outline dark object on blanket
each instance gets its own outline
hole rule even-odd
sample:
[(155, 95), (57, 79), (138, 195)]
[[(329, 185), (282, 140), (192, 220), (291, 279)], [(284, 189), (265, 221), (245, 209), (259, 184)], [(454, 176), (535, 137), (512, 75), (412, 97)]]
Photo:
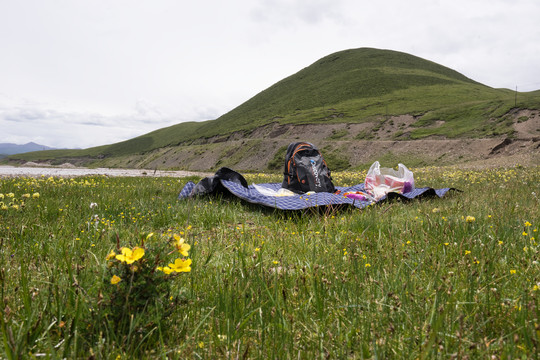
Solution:
[(299, 194), (306, 193), (311, 191), (318, 192), (327, 192), (331, 193), (335, 192), (335, 188), (332, 182), (330, 171), (321, 153), (313, 144), (305, 142), (292, 143), (288, 146), (285, 159), (283, 187)]
[(225, 180), (233, 182), (243, 186), (243, 187), (247, 188), (248, 184), (244, 177), (239, 173), (226, 167), (222, 167), (216, 172), (214, 176), (204, 178), (198, 182), (192, 190), (189, 196), (199, 195), (203, 195), (216, 192), (220, 192), (223, 190), (223, 186), (220, 180)]

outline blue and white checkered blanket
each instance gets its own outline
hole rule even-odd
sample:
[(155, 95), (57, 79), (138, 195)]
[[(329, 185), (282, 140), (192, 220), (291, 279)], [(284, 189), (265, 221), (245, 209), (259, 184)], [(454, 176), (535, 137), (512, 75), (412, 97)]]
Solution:
[[(346, 197), (342, 194), (348, 192), (364, 191), (364, 183), (348, 187), (335, 187), (341, 194), (325, 193), (317, 193), (310, 195), (305, 194), (289, 196), (268, 196), (261, 194), (252, 184), (246, 188), (237, 183), (225, 180), (220, 180), (225, 189), (234, 195), (244, 200), (254, 204), (258, 204), (283, 210), (300, 210), (312, 207), (347, 204), (361, 209), (371, 204), (373, 202), (354, 200)], [(427, 187), (423, 188), (415, 188), (411, 191), (403, 194), (391, 193), (379, 200), (380, 201), (397, 198), (408, 199), (437, 196), (442, 198), (451, 188), (447, 188), (435, 189)], [(190, 197), (191, 192), (195, 185), (193, 182), (188, 182), (180, 192), (178, 199), (184, 199)], [(257, 185), (265, 188), (276, 191), (281, 188), (281, 183), (265, 183)]]

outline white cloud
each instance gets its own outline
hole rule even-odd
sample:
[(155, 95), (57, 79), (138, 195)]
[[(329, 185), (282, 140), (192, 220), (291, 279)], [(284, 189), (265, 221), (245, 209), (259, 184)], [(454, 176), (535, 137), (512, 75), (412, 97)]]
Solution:
[(62, 148), (86, 148), (102, 144), (109, 144), (129, 139), (147, 133), (156, 129), (166, 127), (183, 121), (194, 120), (205, 120), (217, 118), (218, 114), (211, 109), (186, 109), (186, 114), (173, 116), (163, 113), (158, 107), (143, 100), (138, 100), (131, 112), (117, 115), (103, 115), (98, 113), (65, 111), (59, 111), (45, 107), (41, 104), (29, 103), (24, 103), (8, 106), (0, 102), (0, 126), (1, 131), (0, 142), (25, 143), (32, 141), (43, 145)]

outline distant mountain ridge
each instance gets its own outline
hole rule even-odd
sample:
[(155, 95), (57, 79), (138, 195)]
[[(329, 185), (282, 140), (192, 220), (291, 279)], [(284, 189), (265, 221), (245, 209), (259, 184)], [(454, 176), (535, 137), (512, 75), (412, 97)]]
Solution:
[(80, 150), (55, 150), (9, 156), (4, 162), (21, 163), (28, 161), (61, 164), (67, 162), (82, 166), (175, 169), (204, 171), (226, 166), (241, 170), (259, 171), (277, 168), (289, 142), (310, 141), (322, 149), (332, 169), (364, 166), (382, 158), (411, 165), (451, 164), (508, 155), (523, 154), (536, 158), (540, 148), (540, 90), (527, 92), (491, 88), (442, 65), (402, 52), (369, 48), (360, 48), (336, 52), (321, 59), (272, 85), (217, 119), (198, 122), (184, 122), (164, 128), (118, 143)]
[(0, 143), (0, 155), (11, 155), (30, 152), (37, 151), (48, 150), (52, 150), (56, 148), (54, 148), (32, 142), (21, 145), (12, 143)]

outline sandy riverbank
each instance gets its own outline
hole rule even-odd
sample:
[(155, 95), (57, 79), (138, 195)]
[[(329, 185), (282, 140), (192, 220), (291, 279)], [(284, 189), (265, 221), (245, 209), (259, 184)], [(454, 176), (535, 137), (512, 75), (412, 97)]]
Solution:
[(168, 177), (206, 176), (210, 175), (206, 173), (183, 171), (168, 171), (156, 170), (132, 169), (94, 168), (96, 169), (72, 167), (28, 167), (0, 166), (0, 177), (38, 177), (42, 176), (51, 177), (69, 177), (86, 176), (101, 175), (119, 177), (142, 177), (146, 176), (155, 177)]

